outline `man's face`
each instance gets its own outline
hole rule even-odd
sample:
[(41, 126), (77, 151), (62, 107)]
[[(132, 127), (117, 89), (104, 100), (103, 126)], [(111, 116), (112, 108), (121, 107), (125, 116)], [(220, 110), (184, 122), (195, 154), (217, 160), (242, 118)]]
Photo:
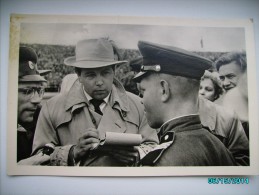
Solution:
[(92, 98), (100, 100), (106, 98), (111, 91), (114, 77), (114, 72), (111, 66), (107, 66), (109, 67), (96, 68), (90, 69), (81, 69), (81, 73), (79, 76), (79, 80), (83, 85), (85, 90)]
[[(18, 88), (19, 92), (18, 93), (18, 113), (17, 111), (18, 123), (21, 124), (28, 124), (33, 122), (33, 116), (36, 110), (42, 99), (44, 87), (43, 89), (43, 83), (39, 82), (37, 83), (19, 83)], [(41, 91), (40, 94), (37, 92), (33, 93), (33, 91)]]
[(235, 62), (231, 62), (231, 63), (223, 65), (219, 68), (219, 72), (220, 78), (222, 82), (223, 88), (227, 91), (235, 87), (236, 87), (238, 81), (240, 76), (242, 75), (242, 72), (240, 66)]
[(142, 102), (144, 106), (145, 112), (145, 113), (149, 126), (153, 128), (159, 128), (163, 123), (160, 116), (159, 111), (159, 102), (158, 87), (159, 87), (157, 82), (159, 81), (154, 78), (154, 76), (152, 79), (152, 76), (147, 76), (140, 81), (139, 85), (140, 95), (142, 98)]

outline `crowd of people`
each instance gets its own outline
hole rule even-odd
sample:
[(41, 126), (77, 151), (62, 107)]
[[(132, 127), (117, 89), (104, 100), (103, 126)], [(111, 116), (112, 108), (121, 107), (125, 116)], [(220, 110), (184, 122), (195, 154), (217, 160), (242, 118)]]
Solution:
[[(180, 48), (143, 41), (138, 42), (139, 51), (126, 53), (117, 47), (115, 42), (106, 38), (81, 40), (77, 43), (74, 51), (69, 47), (64, 51), (67, 55), (62, 54), (64, 62), (57, 62), (51, 51), (47, 52), (53, 64), (65, 64), (59, 70), (55, 70), (55, 75), (59, 75), (62, 82), (59, 94), (51, 98), (41, 106), (41, 102), (49, 77), (47, 73), (43, 76), (37, 66), (39, 62), (44, 63), (40, 56), (42, 52), (27, 46), (20, 46), (17, 127), (17, 162), (21, 165), (80, 166), (237, 166), (249, 166), (249, 132), (246, 60), (245, 52), (231, 52), (220, 55), (212, 61), (196, 53), (184, 50)], [(130, 146), (124, 146), (116, 145), (94, 149), (105, 137), (106, 132), (113, 132), (125, 134), (139, 134), (143, 137), (140, 145)], [(49, 66), (42, 66), (43, 70)]]

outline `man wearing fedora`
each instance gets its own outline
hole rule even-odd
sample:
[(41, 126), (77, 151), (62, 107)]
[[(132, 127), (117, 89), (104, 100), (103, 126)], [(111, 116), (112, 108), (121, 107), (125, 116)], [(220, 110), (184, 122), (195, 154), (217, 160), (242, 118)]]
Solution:
[(45, 162), (49, 161), (50, 157), (46, 155), (39, 154), (31, 157), (32, 149), (32, 145), (34, 134), (34, 125), (35, 113), (39, 107), (44, 93), (44, 84), (47, 81), (41, 76), (39, 71), (37, 67), (37, 57), (36, 53), (32, 48), (28, 47), (20, 47), (19, 52), (19, 62), (18, 95), (18, 100), (17, 119), (18, 123), (17, 132), (17, 160), (18, 164), (23, 165), (38, 165)]
[(187, 51), (177, 48), (143, 41), (139, 41), (138, 46), (143, 58), (143, 65), (140, 72), (134, 78), (139, 84), (140, 91), (143, 97), (142, 101), (145, 108), (147, 120), (150, 126), (154, 128), (160, 128), (158, 133), (160, 145), (155, 148), (142, 159), (142, 165), (161, 166), (231, 166), (236, 164), (231, 154), (226, 148), (221, 141), (206, 129), (203, 128), (198, 113), (198, 95), (200, 80), (205, 70), (211, 67), (211, 61)]
[[(148, 126), (144, 113), (144, 108), (139, 97), (133, 94), (126, 92), (122, 85), (118, 80), (114, 78), (114, 70), (115, 66), (126, 62), (117, 60), (114, 52), (113, 44), (107, 39), (102, 38), (100, 39), (88, 39), (77, 42), (75, 52), (75, 56), (66, 58), (64, 62), (66, 65), (75, 67), (75, 71), (78, 76), (78, 81), (74, 82), (72, 86), (68, 92), (62, 93), (46, 102), (40, 113), (36, 129), (33, 148), (33, 152), (36, 153), (47, 143), (52, 143), (56, 146), (54, 151), (51, 155), (51, 165), (60, 166), (72, 166), (76, 165), (85, 166), (130, 166), (134, 165), (148, 153), (158, 142), (156, 131)], [(142, 142), (140, 146), (134, 147), (121, 147), (117, 146), (100, 152), (96, 152), (92, 150), (99, 141), (104, 138), (106, 132), (112, 132), (142, 134)]]

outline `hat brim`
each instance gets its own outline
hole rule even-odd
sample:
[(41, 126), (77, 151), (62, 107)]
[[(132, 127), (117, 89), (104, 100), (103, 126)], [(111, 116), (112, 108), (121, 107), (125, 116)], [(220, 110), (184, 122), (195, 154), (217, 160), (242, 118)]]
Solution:
[(149, 72), (139, 72), (138, 75), (137, 73), (133, 79), (135, 82), (140, 82), (146, 75), (147, 77), (147, 73)]
[(22, 76), (24, 77), (19, 78), (19, 82), (47, 82), (42, 76), (38, 75), (25, 75), (27, 76)]
[(92, 60), (86, 60), (76, 61), (76, 59), (74, 55), (73, 57), (69, 57), (64, 60), (64, 64), (68, 66), (71, 66), (79, 68), (96, 68), (108, 66), (121, 64), (126, 63), (128, 63), (128, 61), (108, 61)]

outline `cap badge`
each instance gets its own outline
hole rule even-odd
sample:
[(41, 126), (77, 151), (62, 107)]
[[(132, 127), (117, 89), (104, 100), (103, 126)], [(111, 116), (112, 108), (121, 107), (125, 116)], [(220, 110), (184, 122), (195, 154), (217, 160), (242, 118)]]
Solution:
[(35, 65), (32, 61), (28, 61), (28, 62), (30, 69), (32, 69), (33, 70), (35, 66)]
[(143, 65), (141, 68), (141, 71), (151, 71), (160, 72), (161, 70), (161, 66), (160, 65), (156, 65), (146, 66)]
[(161, 68), (160, 65), (156, 65), (155, 67), (155, 71), (158, 72), (162, 69)]

